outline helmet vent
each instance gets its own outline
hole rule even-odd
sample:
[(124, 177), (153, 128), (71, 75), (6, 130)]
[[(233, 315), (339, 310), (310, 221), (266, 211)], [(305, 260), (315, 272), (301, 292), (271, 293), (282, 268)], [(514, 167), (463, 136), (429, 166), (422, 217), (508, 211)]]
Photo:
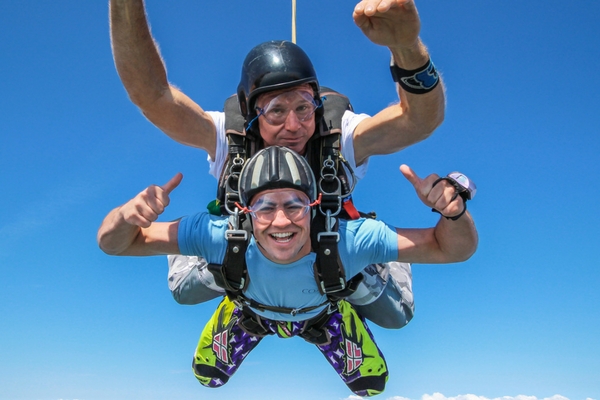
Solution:
[(293, 156), (291, 153), (285, 153), (285, 157), (287, 161), (287, 164), (289, 168), (293, 183), (296, 185), (301, 185), (301, 180), (300, 173), (297, 166)]
[(250, 187), (251, 189), (255, 189), (258, 188), (261, 183), (260, 179), (263, 166), (265, 160), (265, 156), (263, 154), (259, 154), (256, 158), (256, 164), (253, 171), (252, 176)]

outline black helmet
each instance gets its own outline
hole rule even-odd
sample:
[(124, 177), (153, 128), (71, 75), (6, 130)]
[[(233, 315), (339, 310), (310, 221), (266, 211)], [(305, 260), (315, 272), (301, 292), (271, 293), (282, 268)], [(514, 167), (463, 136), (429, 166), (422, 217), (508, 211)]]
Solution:
[(306, 83), (312, 86), (317, 105), (320, 101), (319, 86), (316, 74), (311, 61), (305, 52), (297, 45), (288, 41), (269, 41), (258, 45), (251, 50), (246, 57), (243, 64), (241, 78), (237, 92), (241, 112), (247, 123), (257, 115), (254, 109), (256, 99), (259, 94), (270, 91), (288, 88)]
[(316, 199), (317, 193), (316, 181), (313, 173), (307, 161), (295, 152), (287, 148), (280, 146), (271, 146), (260, 151), (245, 163), (239, 178), (239, 192), (241, 201), (243, 206), (248, 206), (253, 196), (263, 191), (272, 189), (287, 188), (299, 190), (306, 194), (312, 203)]

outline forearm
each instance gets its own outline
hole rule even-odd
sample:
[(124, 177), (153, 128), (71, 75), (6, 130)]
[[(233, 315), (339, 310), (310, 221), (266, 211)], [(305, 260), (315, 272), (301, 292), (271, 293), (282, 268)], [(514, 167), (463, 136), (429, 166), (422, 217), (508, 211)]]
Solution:
[(127, 223), (120, 211), (121, 207), (119, 207), (114, 209), (106, 216), (99, 229), (97, 236), (98, 243), (101, 250), (110, 255), (119, 255), (125, 252), (135, 241), (141, 231), (141, 227)]
[[(419, 94), (410, 93), (405, 90), (397, 83), (396, 86), (400, 101), (399, 105), (402, 109), (402, 114), (407, 117), (407, 124), (415, 136), (415, 143), (426, 138), (443, 122), (445, 111), (445, 94), (441, 76), (439, 76), (439, 82), (433, 90), (427, 93)], [(416, 44), (409, 47), (390, 47), (394, 64), (399, 67), (406, 70), (414, 70), (423, 67), (430, 60), (430, 56), (426, 47), (419, 39)]]
[(154, 222), (149, 224), (148, 228), (142, 228), (136, 225), (127, 222), (121, 210), (124, 206), (115, 209), (109, 213), (103, 222), (97, 234), (97, 240), (100, 248), (106, 253), (111, 255), (130, 256), (144, 256), (174, 254), (180, 254), (178, 243), (178, 221), (158, 223)]
[[(373, 155), (381, 155), (394, 153), (428, 138), (432, 133), (443, 121), (445, 113), (445, 96), (443, 82), (439, 76), (439, 82), (430, 92), (418, 94), (410, 93), (391, 80), (390, 84), (395, 84), (399, 98), (399, 102), (384, 109), (371, 118), (364, 121), (358, 126), (354, 134), (356, 163), (360, 165)], [(424, 66), (430, 58), (426, 48), (419, 40), (413, 46), (390, 48), (395, 64), (402, 69), (413, 70)]]
[(146, 17), (143, 0), (110, 0), (110, 24), (111, 42), (115, 64), (119, 75), (132, 101), (143, 110), (147, 104), (151, 104), (161, 97), (169, 88), (165, 67), (151, 33)]
[(398, 261), (422, 264), (436, 264), (460, 262), (468, 259), (476, 251), (478, 240), (477, 233), (471, 216), (467, 212), (455, 222), (442, 217), (434, 228), (417, 229), (396, 228), (398, 236)]
[(214, 159), (216, 146), (216, 130), (212, 120), (199, 105), (175, 87), (169, 84), (165, 67), (157, 46), (151, 34), (142, 0), (110, 0), (111, 41), (115, 63), (118, 73), (132, 102), (140, 108), (146, 118), (173, 139), (183, 144), (204, 149)]

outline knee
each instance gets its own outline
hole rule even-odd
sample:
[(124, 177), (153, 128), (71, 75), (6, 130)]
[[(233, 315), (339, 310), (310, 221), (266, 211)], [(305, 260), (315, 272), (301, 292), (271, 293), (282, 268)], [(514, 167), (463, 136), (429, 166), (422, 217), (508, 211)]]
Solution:
[(400, 301), (389, 298), (385, 293), (372, 303), (362, 306), (355, 306), (356, 311), (361, 315), (381, 327), (388, 329), (398, 329), (402, 328), (408, 324), (412, 317), (412, 311)]
[(206, 387), (215, 388), (221, 387), (227, 383), (229, 378), (224, 372), (213, 366), (207, 365), (195, 359), (194, 360), (192, 367), (195, 376), (202, 385)]
[(378, 395), (384, 391), (388, 376), (387, 370), (380, 375), (373, 376), (369, 376), (361, 377), (351, 382), (348, 382), (347, 385), (352, 392), (359, 396), (364, 397), (368, 397)]
[(396, 308), (390, 312), (380, 316), (380, 320), (378, 324), (382, 327), (388, 329), (400, 329), (404, 327), (409, 323), (413, 316), (412, 311), (409, 307), (402, 303)]

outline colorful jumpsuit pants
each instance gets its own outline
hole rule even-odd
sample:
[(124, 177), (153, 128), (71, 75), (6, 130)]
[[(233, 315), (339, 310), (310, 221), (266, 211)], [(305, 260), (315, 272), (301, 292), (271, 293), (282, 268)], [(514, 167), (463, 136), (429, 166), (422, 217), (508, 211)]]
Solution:
[[(344, 382), (353, 392), (360, 396), (370, 396), (380, 394), (384, 390), (388, 375), (386, 362), (363, 318), (358, 315), (350, 304), (340, 300), (337, 311), (333, 312), (323, 326), (331, 340), (323, 345), (316, 345)], [(195, 376), (202, 385), (209, 387), (219, 387), (225, 384), (237, 370), (247, 355), (256, 347), (263, 337), (250, 334), (243, 330), (237, 323), (243, 313), (226, 297), (220, 304), (201, 334), (192, 365)], [(305, 322), (275, 321), (261, 318), (262, 324), (273, 334), (286, 338), (299, 335), (303, 330)]]

